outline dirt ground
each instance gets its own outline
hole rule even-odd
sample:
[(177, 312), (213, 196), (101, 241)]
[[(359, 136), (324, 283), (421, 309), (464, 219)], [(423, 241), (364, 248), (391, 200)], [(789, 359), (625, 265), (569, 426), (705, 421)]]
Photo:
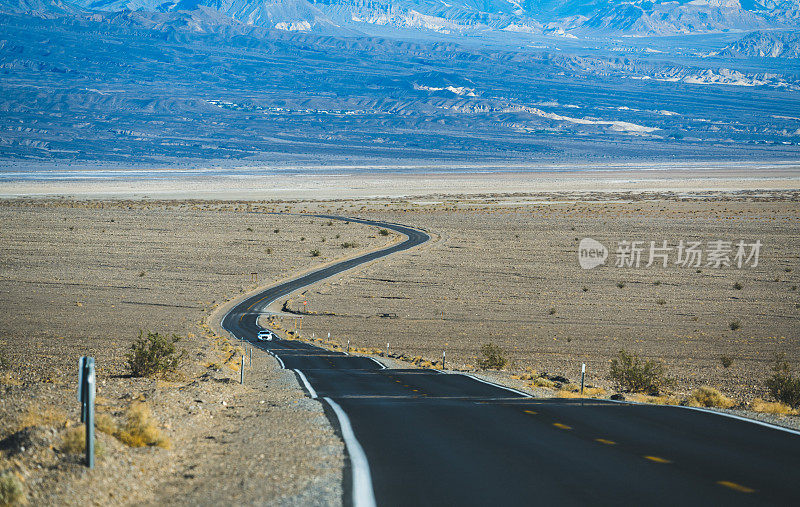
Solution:
[[(384, 260), (345, 280), (327, 283), (309, 290), (288, 307), (300, 312), (299, 299), (307, 300), (309, 311), (321, 314), (303, 316), (304, 335), (331, 335), (341, 343), (384, 350), (388, 341), (392, 352), (439, 360), (445, 350), (451, 366), (474, 369), (480, 345), (490, 342), (500, 346), (509, 362), (508, 371), (524, 372), (529, 369), (579, 380), (581, 363), (587, 363), (587, 382), (612, 388), (607, 376), (611, 358), (621, 349), (665, 362), (671, 375), (677, 379), (676, 393), (685, 393), (703, 385), (711, 385), (742, 401), (767, 394), (763, 383), (780, 352), (796, 367), (800, 365), (800, 207), (795, 193), (746, 193), (701, 195), (647, 194), (556, 195), (461, 198), (443, 196), (359, 210), (361, 215), (420, 227), (432, 233), (435, 240), (415, 251)], [(762, 242), (758, 266), (737, 267), (731, 252), (733, 266), (716, 268), (710, 266), (684, 267), (673, 265), (678, 255), (673, 249), (666, 268), (658, 260), (647, 268), (650, 240), (661, 246), (664, 240), (673, 248), (681, 241), (701, 241), (705, 250), (713, 240)], [(578, 242), (587, 237), (598, 240), (610, 249), (607, 265), (584, 271), (578, 263)], [(640, 267), (615, 267), (618, 241), (644, 241)], [(723, 368), (721, 356), (729, 356), (734, 364)]]
[[(3, 201), (0, 205), (0, 351), (4, 364), (0, 373), (0, 473), (11, 471), (20, 479), (30, 504), (97, 504), (162, 503), (207, 504), (232, 503), (335, 504), (341, 501), (343, 449), (317, 402), (307, 401), (292, 375), (279, 369), (272, 357), (255, 353), (253, 366), (246, 366), (246, 385), (238, 385), (240, 351), (214, 333), (205, 321), (217, 305), (257, 286), (270, 283), (341, 257), (388, 243), (395, 238), (380, 236), (375, 228), (315, 218), (248, 213), (262, 207), (213, 203)], [(169, 447), (130, 448), (109, 435), (98, 433), (105, 451), (91, 474), (80, 463), (81, 455), (65, 451), (65, 436), (79, 424), (79, 410), (75, 395), (78, 357), (85, 355), (96, 357), (98, 376), (98, 414), (107, 414), (123, 425), (130, 405), (143, 401), (152, 412), (154, 427), (169, 440)], [(140, 330), (182, 335), (179, 345), (186, 355), (180, 374), (166, 380), (129, 379), (124, 357)], [(358, 246), (343, 248), (342, 243), (354, 243)]]

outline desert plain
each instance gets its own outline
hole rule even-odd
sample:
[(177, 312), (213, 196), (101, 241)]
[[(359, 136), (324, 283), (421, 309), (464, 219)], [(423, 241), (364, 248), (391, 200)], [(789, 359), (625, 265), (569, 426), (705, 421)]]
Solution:
[[(398, 241), (400, 236), (356, 223), (309, 216), (319, 212), (400, 223), (428, 231), (432, 240), (420, 247), (372, 263), (306, 289), (274, 304), (274, 321), (308, 339), (331, 336), (328, 346), (349, 344), (374, 354), (417, 357), (435, 364), (446, 351), (448, 369), (476, 371), (482, 345), (496, 344), (509, 363), (492, 378), (525, 388), (518, 378), (543, 373), (577, 382), (585, 362), (588, 383), (612, 393), (616, 385), (608, 378), (609, 362), (621, 349), (665, 364), (678, 396), (707, 384), (746, 406), (752, 399), (769, 397), (764, 382), (780, 353), (796, 368), (800, 361), (800, 197), (795, 176), (772, 181), (726, 179), (722, 188), (691, 189), (691, 184), (649, 192), (643, 186), (598, 192), (557, 187), (540, 191), (476, 192), (448, 182), (447, 191), (402, 197), (347, 197), (320, 193), (317, 199), (223, 199), (19, 198), (0, 201), (2, 246), (0, 256), (0, 351), (4, 360), (0, 380), (0, 466), (21, 476), (30, 502), (159, 503), (177, 495), (189, 502), (206, 500), (297, 504), (342, 502), (343, 447), (318, 404), (306, 398), (292, 376), (256, 348), (250, 365), (249, 353), (217, 327), (226, 302), (309, 269)], [(65, 450), (65, 437), (78, 423), (75, 383), (78, 356), (92, 355), (98, 360), (99, 410), (121, 425), (132, 403), (146, 403), (154, 425), (170, 445), (133, 448), (122, 444), (111, 434), (100, 434), (106, 449), (97, 471), (85, 472), (78, 455)], [(161, 379), (130, 379), (124, 357), (141, 330), (182, 336), (183, 366), (177, 375)], [(728, 265), (677, 266), (674, 248), (667, 265), (646, 265), (650, 242), (676, 247), (679, 242), (700, 242), (706, 250), (715, 240), (761, 244), (758, 261), (738, 267), (731, 251)], [(610, 249), (606, 265), (583, 270), (578, 261), (579, 244), (583, 238), (595, 239)], [(644, 248), (639, 266), (616, 266), (616, 249), (621, 241), (641, 241)], [(252, 452), (265, 464), (253, 470), (238, 458)], [(247, 357), (246, 385), (237, 384), (242, 354)], [(92, 493), (84, 488), (100, 469), (103, 479)], [(797, 424), (795, 416), (778, 423)]]

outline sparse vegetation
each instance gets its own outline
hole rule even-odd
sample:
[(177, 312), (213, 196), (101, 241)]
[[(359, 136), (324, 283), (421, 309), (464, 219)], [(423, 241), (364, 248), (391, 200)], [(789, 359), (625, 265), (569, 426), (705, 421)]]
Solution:
[(625, 287), (625, 283), (621, 281), (620, 281), (618, 282), (617, 282), (616, 286), (621, 289)]
[(379, 232), (380, 235), (383, 236), (387, 236), (389, 235), (389, 231), (386, 229), (380, 229)]
[(131, 346), (131, 351), (127, 356), (127, 363), (133, 377), (146, 377), (176, 372), (179, 366), (184, 354), (177, 351), (176, 346), (181, 337), (174, 335), (170, 338), (163, 336), (158, 333), (148, 332), (146, 337), (140, 329), (139, 337)]
[(733, 288), (737, 290), (742, 290), (743, 286), (739, 281), (738, 281), (733, 284)]
[(25, 497), (20, 479), (11, 471), (7, 471), (0, 474), (0, 506), (22, 505), (25, 501)]
[(654, 396), (674, 384), (674, 380), (667, 377), (666, 368), (660, 361), (650, 360), (642, 360), (635, 355), (621, 349), (616, 358), (612, 359), (609, 377), (619, 385), (623, 390), (648, 394)]
[(41, 426), (62, 427), (66, 425), (67, 421), (66, 413), (62, 409), (51, 406), (47, 406), (43, 407), (38, 404), (34, 403), (27, 406), (21, 418), (18, 425), (20, 429), (35, 426)]
[(656, 280), (654, 283), (655, 286), (660, 286), (662, 282), (660, 280)]
[(773, 370), (773, 374), (767, 379), (766, 384), (770, 393), (776, 401), (781, 402), (795, 409), (800, 408), (800, 377), (796, 377), (792, 374), (790, 364), (785, 359), (785, 355), (779, 355), (776, 360)]
[(723, 355), (720, 357), (720, 361), (723, 367), (727, 369), (733, 365), (734, 359), (732, 356), (727, 355)]
[(551, 308), (548, 310), (548, 314), (550, 315), (554, 315), (556, 313), (556, 309), (555, 308)]
[(662, 298), (658, 299), (657, 298), (656, 303), (659, 305), (664, 305), (666, 304), (666, 300)]
[(138, 275), (139, 277), (143, 277), (147, 274), (146, 273), (145, 271), (141, 271)]
[(0, 353), (0, 371), (2, 371), (10, 369), (10, 363), (3, 352), (1, 350)]
[(253, 228), (251, 227), (247, 227), (247, 231), (249, 232), (253, 232)]
[(800, 415), (800, 410), (793, 409), (785, 403), (779, 402), (771, 402), (756, 398), (750, 404), (750, 408), (755, 412), (779, 415)]
[(310, 255), (313, 257), (319, 257), (320, 255), (320, 251), (317, 249), (313, 249), (310, 251)]
[(116, 430), (114, 436), (127, 445), (133, 447), (158, 446), (158, 447), (169, 448), (171, 444), (168, 438), (162, 435), (155, 423), (151, 412), (147, 404), (140, 402), (134, 402), (128, 409), (126, 413), (126, 422), (124, 426)]
[(341, 248), (345, 249), (350, 248), (355, 248), (358, 246), (357, 243), (353, 242), (345, 242), (341, 244)]
[(735, 331), (741, 328), (741, 322), (738, 320), (734, 320), (729, 323), (729, 326), (732, 331)]
[(689, 406), (698, 407), (723, 408), (730, 408), (737, 404), (735, 401), (725, 396), (717, 390), (711, 387), (703, 386), (693, 391), (685, 403)]
[(275, 228), (277, 229), (275, 229), (272, 231), (276, 234), (279, 233), (279, 229)]
[(584, 286), (585, 287), (582, 287), (583, 292), (588, 292), (589, 288), (588, 290), (588, 287)]
[(505, 358), (502, 354), (502, 350), (496, 345), (492, 343), (481, 345), (480, 354), (481, 357), (478, 360), (478, 366), (482, 369), (493, 369), (500, 370), (505, 366), (507, 362)]

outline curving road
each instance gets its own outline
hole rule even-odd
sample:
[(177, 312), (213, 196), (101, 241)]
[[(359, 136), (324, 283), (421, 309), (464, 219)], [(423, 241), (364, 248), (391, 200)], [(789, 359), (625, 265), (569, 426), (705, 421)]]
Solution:
[(426, 233), (401, 225), (325, 215), (315, 215), (392, 229), (409, 237), (397, 245), (323, 268), (269, 289), (238, 304), (222, 319), (223, 328), (269, 352), (286, 368), (293, 369), (308, 395), (323, 400), (327, 413), (344, 438), (349, 457), (345, 502), (357, 505), (527, 505), (543, 503), (562, 505), (792, 505), (800, 499), (800, 433), (704, 410), (590, 400), (540, 399), (466, 375), (426, 370), (387, 369), (375, 359), (328, 351), (305, 343), (292, 341), (256, 342), (258, 314), (273, 301), (296, 290), (359, 265), (428, 241)]

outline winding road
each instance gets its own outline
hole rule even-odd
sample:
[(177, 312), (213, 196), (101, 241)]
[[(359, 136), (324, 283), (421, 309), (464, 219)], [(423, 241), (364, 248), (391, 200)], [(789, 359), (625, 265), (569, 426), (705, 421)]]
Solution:
[(292, 369), (309, 396), (319, 399), (345, 441), (349, 459), (344, 502), (356, 505), (582, 505), (792, 505), (800, 499), (800, 432), (700, 409), (591, 400), (541, 399), (468, 375), (416, 369), (388, 369), (376, 359), (333, 352), (298, 341), (257, 342), (258, 317), (270, 303), (301, 288), (378, 258), (417, 246), (430, 238), (424, 232), (397, 224), (316, 214), (322, 218), (344, 220), (395, 230), (408, 238), (391, 247), (337, 263), (272, 287), (235, 305), (223, 318), (222, 326), (236, 337), (246, 340), (274, 355), (284, 368)]

